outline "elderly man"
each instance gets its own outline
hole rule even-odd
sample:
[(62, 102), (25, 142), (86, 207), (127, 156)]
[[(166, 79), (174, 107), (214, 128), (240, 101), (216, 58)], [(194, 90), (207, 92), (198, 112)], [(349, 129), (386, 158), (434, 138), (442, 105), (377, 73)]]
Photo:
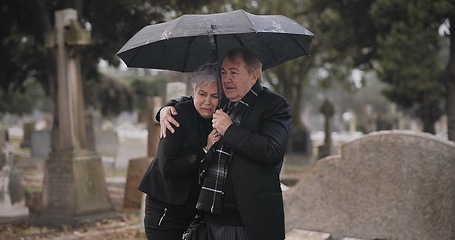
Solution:
[[(212, 126), (222, 138), (209, 150), (204, 160), (206, 165), (202, 187), (196, 207), (204, 212), (208, 227), (209, 239), (216, 240), (281, 240), (285, 238), (285, 234), (283, 202), (279, 176), (290, 133), (291, 117), (289, 106), (285, 98), (271, 91), (261, 85), (261, 77), (262, 65), (258, 58), (249, 50), (242, 48), (235, 48), (228, 51), (223, 59), (221, 67), (221, 77), (224, 96), (221, 105), (224, 110), (218, 109), (213, 115)], [(166, 128), (172, 133), (175, 127), (180, 126), (172, 117), (176, 112), (170, 106), (161, 110), (161, 136), (166, 137)]]

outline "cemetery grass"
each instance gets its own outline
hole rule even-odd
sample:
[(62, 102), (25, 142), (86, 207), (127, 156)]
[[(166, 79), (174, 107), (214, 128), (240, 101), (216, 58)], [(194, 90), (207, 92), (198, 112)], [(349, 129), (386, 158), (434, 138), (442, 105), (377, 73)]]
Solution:
[[(91, 226), (80, 228), (65, 227), (62, 229), (54, 229), (43, 227), (36, 227), (30, 226), (28, 220), (22, 220), (9, 224), (0, 224), (0, 240), (30, 240), (53, 239), (69, 240), (70, 239), (80, 239), (113, 240), (146, 239), (140, 229), (141, 224), (140, 213), (140, 209), (123, 208), (124, 186), (116, 184), (108, 184), (108, 190), (112, 201), (115, 207), (116, 211), (122, 218), (116, 219), (105, 219), (95, 223)], [(15, 161), (18, 163), (18, 170), (22, 173), (24, 188), (26, 193), (35, 192), (40, 192), (42, 188), (43, 170), (43, 164), (38, 164), (34, 167), (27, 166), (19, 162), (21, 158)], [(126, 170), (122, 169), (106, 169), (105, 173), (107, 178), (112, 177), (126, 177)]]

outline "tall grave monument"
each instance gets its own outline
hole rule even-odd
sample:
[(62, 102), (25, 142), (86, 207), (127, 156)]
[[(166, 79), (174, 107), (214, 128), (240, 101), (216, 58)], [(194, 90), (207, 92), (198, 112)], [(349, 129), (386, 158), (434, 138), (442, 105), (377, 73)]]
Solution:
[(49, 35), (46, 45), (56, 49), (58, 88), (58, 113), (57, 134), (58, 140), (51, 151), (45, 164), (44, 183), (41, 202), (37, 214), (32, 216), (32, 224), (36, 226), (61, 227), (66, 226), (78, 227), (92, 224), (101, 219), (115, 217), (114, 208), (108, 193), (103, 166), (99, 155), (90, 148), (86, 134), (83, 108), (79, 48), (90, 43), (90, 32), (81, 28), (77, 21), (77, 12), (72, 9), (66, 9), (55, 12), (55, 31)]

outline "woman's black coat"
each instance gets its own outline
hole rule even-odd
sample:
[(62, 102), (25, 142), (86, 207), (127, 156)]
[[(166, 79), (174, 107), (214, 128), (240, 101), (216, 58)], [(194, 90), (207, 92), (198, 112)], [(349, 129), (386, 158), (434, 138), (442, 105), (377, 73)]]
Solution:
[(156, 155), (146, 172), (140, 184), (138, 189), (143, 192), (154, 198), (169, 204), (174, 204), (178, 205), (186, 202), (189, 196), (197, 196), (199, 191), (198, 180), (198, 173), (199, 163), (206, 154), (201, 148), (207, 144), (207, 137), (211, 130), (211, 119), (203, 119), (194, 107), (192, 100), (175, 105), (178, 115), (174, 116), (181, 126), (175, 129), (175, 134), (168, 132), (166, 138), (160, 139)]

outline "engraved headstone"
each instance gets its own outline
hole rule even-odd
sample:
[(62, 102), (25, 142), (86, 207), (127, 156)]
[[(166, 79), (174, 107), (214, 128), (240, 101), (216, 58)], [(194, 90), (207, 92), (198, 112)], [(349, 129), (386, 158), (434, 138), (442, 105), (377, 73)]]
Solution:
[(455, 219), (452, 214), (455, 210), (455, 143), (425, 133), (405, 131), (384, 131), (371, 133), (359, 139), (342, 145), (340, 156), (330, 156), (318, 161), (310, 171), (306, 172), (296, 185), (284, 193), (286, 225), (288, 231), (296, 228), (320, 231), (330, 233), (335, 240), (344, 237), (353, 237), (363, 239), (389, 239), (452, 240), (455, 235)]

